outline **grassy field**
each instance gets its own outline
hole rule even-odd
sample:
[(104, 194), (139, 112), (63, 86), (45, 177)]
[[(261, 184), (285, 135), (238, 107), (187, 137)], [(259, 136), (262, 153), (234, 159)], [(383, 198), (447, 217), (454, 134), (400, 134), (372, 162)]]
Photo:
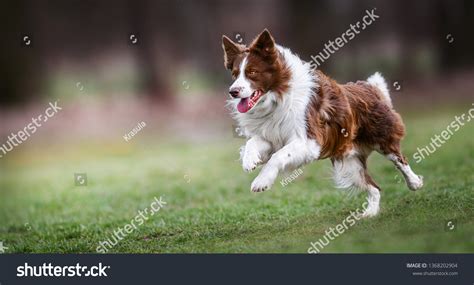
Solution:
[[(325, 230), (342, 222), (351, 211), (361, 207), (366, 194), (351, 195), (333, 187), (329, 161), (321, 161), (305, 167), (301, 176), (284, 188), (277, 180), (272, 190), (262, 193), (250, 193), (250, 184), (257, 172), (249, 174), (243, 172), (238, 161), (238, 147), (245, 141), (237, 138), (210, 143), (192, 144), (177, 142), (158, 143), (154, 140), (141, 138), (139, 133), (130, 144), (123, 141), (113, 143), (58, 146), (21, 146), (0, 161), (0, 239), (9, 252), (95, 252), (99, 242), (109, 238), (115, 229), (122, 227), (136, 217), (138, 211), (149, 207), (155, 197), (162, 197), (168, 204), (116, 245), (110, 252), (153, 253), (179, 253), (216, 252), (233, 253), (288, 252), (305, 253), (311, 242), (323, 237)], [(417, 147), (427, 145), (432, 135), (439, 134), (452, 121), (454, 116), (467, 110), (460, 109), (448, 111), (405, 116), (408, 134), (403, 144), (405, 154), (410, 159), (413, 169), (425, 177), (425, 187), (417, 192), (410, 191), (399, 179), (400, 175), (389, 161), (376, 154), (372, 155), (369, 164), (373, 177), (383, 189), (380, 215), (376, 218), (361, 220), (325, 248), (323, 252), (379, 253), (384, 252), (474, 252), (474, 194), (473, 190), (474, 140), (474, 123), (468, 123), (435, 153), (417, 165), (411, 157)], [(88, 186), (74, 186), (74, 173), (87, 172)], [(445, 225), (448, 220), (454, 220), (457, 224), (454, 231), (447, 231)]]

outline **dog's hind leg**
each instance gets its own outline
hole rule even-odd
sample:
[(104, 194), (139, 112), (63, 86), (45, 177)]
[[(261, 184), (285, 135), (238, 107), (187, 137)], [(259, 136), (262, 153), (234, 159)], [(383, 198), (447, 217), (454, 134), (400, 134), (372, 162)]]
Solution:
[(400, 152), (394, 152), (386, 155), (387, 158), (394, 163), (397, 169), (402, 173), (409, 188), (410, 189), (414, 191), (420, 189), (423, 185), (423, 177), (414, 173), (411, 168), (406, 159)]
[(334, 179), (337, 187), (342, 188), (356, 188), (367, 192), (368, 196), (367, 201), (362, 217), (372, 217), (378, 214), (380, 207), (380, 188), (370, 176), (367, 171), (366, 161), (367, 159), (367, 155), (353, 152), (338, 160), (336, 159), (332, 160), (334, 168)]
[(397, 169), (402, 173), (409, 188), (414, 191), (420, 189), (423, 185), (423, 177), (414, 173), (408, 163), (407, 159), (403, 156), (401, 152), (399, 143), (397, 143), (388, 148), (382, 149), (382, 154), (388, 159), (393, 162)]

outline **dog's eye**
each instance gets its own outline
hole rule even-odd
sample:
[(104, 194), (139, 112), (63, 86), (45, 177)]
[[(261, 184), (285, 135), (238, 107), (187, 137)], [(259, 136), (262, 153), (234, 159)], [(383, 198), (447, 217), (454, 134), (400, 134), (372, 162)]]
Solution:
[(256, 74), (258, 72), (255, 70), (249, 70), (247, 71), (248, 75), (250, 75), (251, 76)]

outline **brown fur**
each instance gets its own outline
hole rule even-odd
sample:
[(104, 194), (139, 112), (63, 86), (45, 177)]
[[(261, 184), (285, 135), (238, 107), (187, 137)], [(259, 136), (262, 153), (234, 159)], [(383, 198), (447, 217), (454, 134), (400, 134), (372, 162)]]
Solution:
[(400, 116), (383, 101), (382, 96), (377, 88), (362, 81), (342, 85), (329, 78), (320, 71), (316, 71), (320, 85), (309, 107), (307, 116), (309, 137), (317, 140), (322, 146), (321, 159), (330, 157), (341, 158), (346, 152), (354, 147), (358, 149), (362, 147), (374, 148), (379, 146), (384, 154), (396, 152), (400, 141), (404, 135), (404, 126)]
[(271, 90), (282, 96), (289, 88), (288, 84), (291, 76), (289, 69), (285, 64), (280, 53), (277, 49), (273, 38), (266, 29), (251, 43), (248, 49), (245, 45), (240, 45), (233, 42), (227, 37), (223, 36), (224, 61), (226, 68), (231, 70), (233, 78), (237, 78), (240, 72), (240, 64), (247, 55), (247, 65), (245, 71), (245, 75), (251, 82), (252, 88), (260, 90), (264, 93)]
[(316, 140), (322, 146), (320, 159), (329, 158), (333, 161), (342, 159), (345, 154), (353, 148), (360, 153), (359, 158), (365, 170), (364, 174), (367, 182), (380, 189), (368, 174), (366, 162), (368, 156), (372, 150), (376, 149), (385, 155), (394, 153), (402, 164), (407, 163), (400, 151), (400, 142), (404, 135), (404, 125), (399, 115), (384, 102), (383, 96), (377, 88), (363, 81), (341, 85), (331, 79), (320, 71), (315, 71), (318, 78), (319, 87), (308, 109), (307, 115), (308, 131), (308, 137)]

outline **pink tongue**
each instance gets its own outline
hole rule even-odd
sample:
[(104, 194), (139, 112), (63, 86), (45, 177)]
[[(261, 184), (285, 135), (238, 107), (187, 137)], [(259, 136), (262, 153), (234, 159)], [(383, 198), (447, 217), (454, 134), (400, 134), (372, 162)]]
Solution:
[(241, 99), (237, 106), (238, 111), (241, 113), (245, 113), (250, 109), (249, 102), (249, 97)]

